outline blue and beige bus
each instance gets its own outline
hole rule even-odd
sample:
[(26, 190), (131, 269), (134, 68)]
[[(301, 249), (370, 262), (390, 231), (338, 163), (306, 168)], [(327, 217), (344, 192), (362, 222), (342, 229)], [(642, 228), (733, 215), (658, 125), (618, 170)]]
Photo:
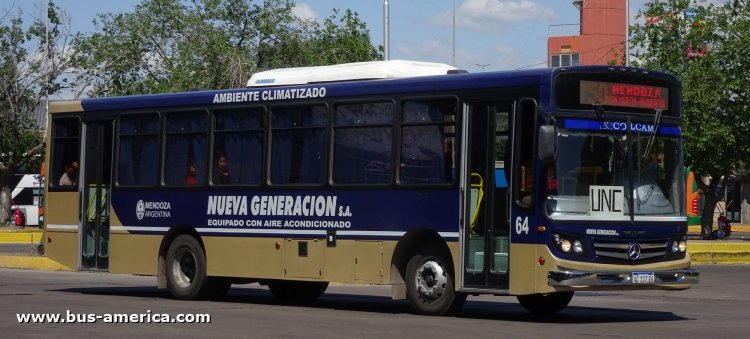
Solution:
[[(266, 284), (273, 296), (290, 301), (315, 299), (324, 293), (329, 283), (391, 285), (393, 299), (408, 299), (418, 314), (445, 315), (460, 309), (469, 294), (513, 295), (532, 313), (554, 313), (566, 307), (576, 291), (615, 290), (683, 290), (699, 281), (686, 250), (686, 210), (680, 127), (681, 82), (672, 75), (632, 68), (595, 66), (470, 74), (446, 65), (401, 61), (390, 61), (264, 71), (253, 75), (245, 88), (51, 102), (47, 158), (45, 246), (47, 255), (74, 270), (95, 270), (152, 276), (177, 299), (222, 298), (234, 283)], [(72, 179), (59, 181), (67, 170)]]

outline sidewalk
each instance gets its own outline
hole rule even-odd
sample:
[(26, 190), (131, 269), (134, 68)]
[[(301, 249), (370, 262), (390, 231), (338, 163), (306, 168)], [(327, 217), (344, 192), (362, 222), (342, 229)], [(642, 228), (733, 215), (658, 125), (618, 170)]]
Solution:
[[(732, 225), (732, 235), (728, 239), (718, 240), (692, 240), (700, 235), (700, 226), (689, 226), (688, 252), (692, 259), (692, 264), (750, 264), (750, 225)], [(9, 253), (0, 253), (0, 268), (16, 268), (46, 270), (66, 270), (68, 269), (51, 259), (36, 254), (35, 248), (39, 243), (43, 234), (41, 229), (27, 227), (26, 229), (16, 229), (0, 228), (0, 245), (9, 248)]]
[(0, 245), (8, 249), (0, 254), (0, 268), (32, 269), (41, 270), (51, 270), (55, 271), (64, 270), (68, 270), (64, 266), (48, 258), (38, 255), (36, 249), (41, 240), (43, 234), (43, 230), (33, 227), (27, 227), (23, 229), (11, 229), (3, 226), (0, 230)]
[(688, 235), (688, 251), (694, 264), (750, 264), (750, 225), (732, 225), (732, 234), (729, 238), (721, 240), (693, 240), (700, 236), (700, 226), (689, 226)]
[(38, 243), (41, 239), (42, 234), (42, 230), (35, 226), (33, 227), (28, 227), (21, 229), (11, 229), (7, 227), (0, 227), (0, 244), (11, 243)]

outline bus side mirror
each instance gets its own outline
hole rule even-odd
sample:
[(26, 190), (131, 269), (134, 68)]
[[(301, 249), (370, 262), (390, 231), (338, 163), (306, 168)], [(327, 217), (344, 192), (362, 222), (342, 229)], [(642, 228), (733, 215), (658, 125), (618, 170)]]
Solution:
[(556, 142), (556, 129), (554, 125), (543, 125), (539, 127), (538, 140), (538, 150), (540, 159), (544, 162), (550, 162), (555, 159), (556, 149), (555, 140)]

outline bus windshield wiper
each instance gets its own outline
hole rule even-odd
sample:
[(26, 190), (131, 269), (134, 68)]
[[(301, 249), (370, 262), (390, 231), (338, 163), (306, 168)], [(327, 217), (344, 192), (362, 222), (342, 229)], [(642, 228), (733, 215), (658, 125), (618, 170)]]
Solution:
[(609, 120), (605, 110), (603, 108), (601, 104), (594, 104), (593, 107), (599, 121), (603, 123), (605, 128), (605, 130), (607, 130), (612, 133), (614, 133), (612, 122)]
[(650, 153), (650, 151), (654, 141), (661, 121), (662, 111), (661, 109), (656, 109), (655, 112), (655, 118), (653, 128), (653, 130), (650, 135), (643, 154), (642, 157), (644, 160)]

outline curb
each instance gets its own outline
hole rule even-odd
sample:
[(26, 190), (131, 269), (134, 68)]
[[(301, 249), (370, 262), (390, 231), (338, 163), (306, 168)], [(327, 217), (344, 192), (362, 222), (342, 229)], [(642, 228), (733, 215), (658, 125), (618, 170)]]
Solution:
[[(750, 225), (731, 225), (731, 228), (732, 232), (750, 232)], [(689, 226), (688, 227), (688, 234), (696, 234), (694, 233), (700, 234), (701, 232), (701, 226), (699, 225), (691, 225)], [(716, 225), (714, 225), (714, 229), (716, 229)]]
[(693, 241), (689, 241), (687, 250), (690, 255), (693, 264), (750, 264), (750, 243), (740, 242), (702, 242), (698, 243)]
[(0, 244), (6, 243), (13, 244), (24, 243), (28, 243), (32, 244), (39, 243), (42, 237), (43, 232), (39, 231), (4, 231), (0, 233)]
[(701, 252), (690, 254), (692, 264), (746, 264), (750, 263), (750, 252), (734, 253), (723, 253)]
[(28, 269), (52, 271), (70, 271), (70, 269), (55, 261), (46, 257), (36, 256), (10, 255), (0, 255), (0, 268), (23, 269)]

